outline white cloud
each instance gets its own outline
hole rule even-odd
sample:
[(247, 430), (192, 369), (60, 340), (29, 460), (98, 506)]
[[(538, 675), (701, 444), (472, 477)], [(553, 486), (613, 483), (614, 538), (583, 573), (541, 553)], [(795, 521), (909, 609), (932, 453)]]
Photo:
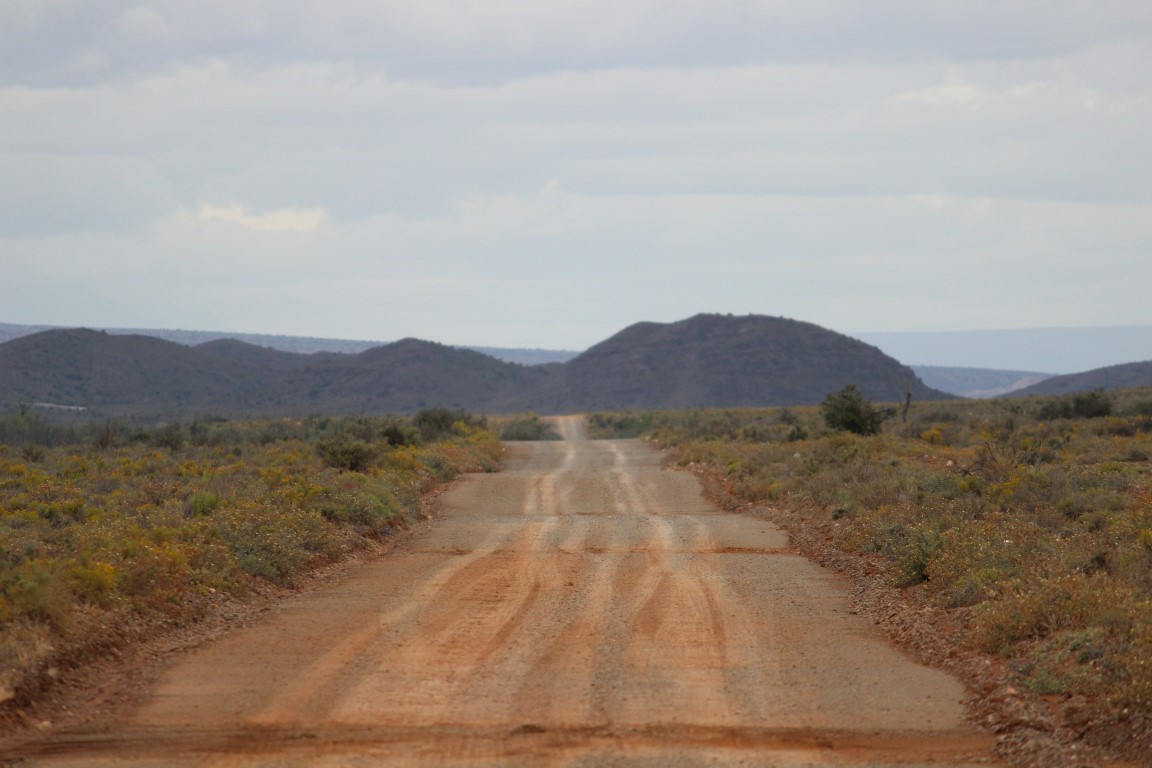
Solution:
[(968, 81), (963, 75), (957, 72), (951, 72), (943, 85), (909, 91), (896, 95), (895, 100), (924, 104), (929, 106), (946, 108), (979, 109), (991, 99), (993, 93)]
[(1080, 87), (1064, 90), (1042, 82), (1030, 82), (993, 88), (976, 84), (958, 70), (953, 70), (948, 73), (944, 83), (934, 86), (906, 91), (892, 97), (893, 101), (920, 104), (941, 109), (978, 110), (999, 106), (1010, 106), (1012, 102), (1030, 101), (1042, 108), (1054, 102), (1081, 106), (1094, 107), (1102, 100), (1109, 100), (1107, 95), (1091, 92)]
[(286, 208), (255, 215), (248, 213), (245, 208), (239, 205), (221, 206), (202, 204), (196, 214), (196, 218), (202, 221), (216, 220), (230, 222), (252, 230), (265, 231), (314, 232), (327, 222), (327, 214), (320, 208)]

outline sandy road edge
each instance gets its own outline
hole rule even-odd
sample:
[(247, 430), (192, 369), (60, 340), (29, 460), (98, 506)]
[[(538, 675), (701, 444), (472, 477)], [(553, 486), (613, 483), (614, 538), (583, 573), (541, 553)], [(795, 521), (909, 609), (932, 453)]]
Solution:
[(1142, 762), (1137, 755), (1148, 754), (1147, 738), (1125, 745), (1124, 752), (1093, 747), (1083, 740), (1085, 725), (1070, 714), (1080, 702), (1066, 702), (1061, 717), (1040, 697), (1014, 684), (1012, 672), (1003, 658), (970, 650), (961, 643), (960, 630), (943, 609), (933, 604), (925, 588), (897, 588), (891, 585), (892, 565), (881, 557), (846, 552), (834, 546), (827, 528), (831, 523), (786, 507), (743, 503), (728, 491), (723, 472), (700, 464), (685, 469), (666, 462), (668, 469), (691, 472), (699, 477), (706, 496), (723, 509), (768, 520), (788, 532), (793, 547), (805, 557), (840, 574), (849, 581), (853, 609), (872, 620), (885, 636), (919, 662), (954, 674), (968, 689), (967, 709), (974, 724), (997, 737), (997, 756), (1020, 768), (1091, 768), (1152, 765), (1152, 758)]

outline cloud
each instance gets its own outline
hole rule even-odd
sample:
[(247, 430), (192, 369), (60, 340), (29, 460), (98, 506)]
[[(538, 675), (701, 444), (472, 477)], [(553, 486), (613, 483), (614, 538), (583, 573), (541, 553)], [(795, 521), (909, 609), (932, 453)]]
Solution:
[(441, 217), (385, 215), (350, 223), (332, 222), (304, 238), (292, 231), (262, 231), (189, 214), (149, 233), (82, 235), (0, 242), (6, 265), (0, 301), (15, 322), (45, 322), (43, 296), (77, 316), (99, 307), (102, 325), (154, 325), (141, 319), (162, 314), (172, 326), (205, 327), (204, 296), (211, 296), (212, 320), (220, 327), (258, 331), (388, 339), (410, 334), (448, 342), (582, 348), (639, 319), (674, 320), (705, 310), (783, 314), (845, 330), (1078, 324), (1085, 317), (1108, 318), (1114, 325), (1143, 322), (1148, 271), (1145, 246), (1152, 238), (1152, 206), (1000, 201), (982, 209), (965, 199), (942, 197), (928, 207), (917, 196), (867, 198), (734, 195), (586, 196), (546, 185), (526, 195), (471, 199)]
[(327, 222), (327, 214), (320, 208), (286, 208), (257, 215), (249, 214), (241, 205), (223, 206), (216, 206), (209, 204), (202, 204), (196, 214), (196, 218), (202, 221), (220, 220), (234, 223), (251, 230), (266, 231), (314, 232)]
[(943, 108), (952, 107), (964, 109), (979, 109), (991, 99), (993, 93), (970, 82), (959, 72), (950, 72), (946, 84), (899, 93), (893, 97), (895, 100), (923, 104), (930, 106)]
[[(276, 0), (174, 0), (82, 2), (58, 0), (22, 0), (0, 4), (0, 81), (75, 84), (168, 68), (199, 59), (232, 57), (267, 68), (298, 61), (357, 61), (413, 81), (463, 84), (498, 83), (531, 73), (632, 68), (731, 67), (757, 62), (808, 63), (821, 61), (911, 63), (994, 60), (1005, 61), (1074, 55), (1098, 46), (1144, 39), (1152, 27), (1152, 9), (1143, 0), (1103, 3), (1009, 3), (974, 0), (839, 0), (835, 3), (787, 0), (492, 0), (478, 4), (451, 0)], [(109, 64), (99, 73), (76, 69), (71, 55), (83, 49), (106, 54)]]
[(1045, 97), (1066, 98), (1070, 96), (1090, 106), (1094, 106), (1100, 96), (1077, 88), (1074, 94), (1060, 93), (1058, 89), (1041, 82), (1033, 82), (998, 88), (985, 87), (972, 82), (959, 70), (951, 70), (943, 84), (899, 93), (892, 97), (894, 101), (914, 103), (944, 109), (979, 110), (1001, 103), (1017, 100), (1032, 99), (1040, 103)]
[(136, 6), (125, 11), (109, 22), (109, 27), (128, 36), (156, 42), (163, 42), (171, 38), (172, 30), (162, 13), (155, 9), (143, 6)]
[[(207, 294), (221, 323), (252, 330), (575, 346), (641, 318), (672, 320), (702, 310), (783, 313), (844, 328), (1068, 323), (1069, 306), (1091, 323), (1136, 322), (1146, 302), (1125, 297), (1152, 279), (1147, 261), (1152, 169), (1145, 133), (1152, 122), (1152, 4), (1137, 2), (1044, 4), (957, 0), (813, 3), (809, 0), (497, 0), (481, 3), (338, 0), (66, 1), (0, 3), (0, 179), (0, 306), (26, 317), (75, 301), (121, 317), (87, 323), (150, 324), (193, 324)], [(1102, 268), (1085, 277), (1086, 259)]]

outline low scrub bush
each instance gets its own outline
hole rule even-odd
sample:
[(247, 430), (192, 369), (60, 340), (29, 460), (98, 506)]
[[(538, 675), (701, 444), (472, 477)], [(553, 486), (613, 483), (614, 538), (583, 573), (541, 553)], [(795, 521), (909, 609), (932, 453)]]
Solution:
[(354, 472), (364, 472), (369, 468), (377, 456), (378, 450), (376, 446), (360, 439), (342, 436), (316, 442), (316, 451), (325, 464), (332, 468)]
[(542, 421), (537, 414), (531, 413), (521, 416), (513, 417), (502, 422), (497, 425), (498, 433), (501, 440), (510, 441), (526, 441), (559, 440), (560, 436), (549, 422)]
[(425, 442), (429, 442), (463, 434), (476, 429), (487, 429), (487, 421), (485, 417), (472, 414), (465, 411), (441, 408), (432, 408), (419, 411), (413, 419), (413, 425), (419, 432)]
[(588, 417), (588, 428), (590, 437), (599, 439), (608, 438), (616, 438), (625, 439), (638, 437), (650, 431), (655, 425), (655, 414), (648, 412), (638, 413), (624, 412), (615, 414), (594, 414)]
[(1113, 407), (1111, 399), (1102, 392), (1092, 392), (1075, 395), (1066, 399), (1051, 400), (1041, 404), (1036, 413), (1037, 418), (1043, 420), (1078, 418), (1100, 418), (1108, 416), (1112, 413)]

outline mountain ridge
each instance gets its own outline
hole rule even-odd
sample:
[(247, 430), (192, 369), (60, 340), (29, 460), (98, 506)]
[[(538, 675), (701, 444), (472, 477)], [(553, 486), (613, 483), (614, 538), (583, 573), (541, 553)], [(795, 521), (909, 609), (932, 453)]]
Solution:
[(1152, 360), (1149, 360), (1099, 368), (1079, 373), (1051, 377), (1040, 382), (1008, 393), (1006, 397), (1020, 397), (1069, 394), (1099, 390), (1123, 389), (1145, 387), (1152, 387)]
[(532, 366), (502, 361), (480, 352), (417, 339), (403, 339), (356, 353), (316, 352), (305, 354), (280, 351), (233, 339), (216, 339), (192, 347), (154, 337), (80, 329), (48, 330), (0, 344), (0, 403), (48, 403), (112, 415), (150, 414), (163, 415), (214, 414), (224, 416), (406, 412), (436, 406), (491, 412), (535, 411), (553, 413), (630, 408), (726, 407), (813, 404), (851, 382), (872, 399), (896, 401), (910, 391), (917, 400), (951, 397), (925, 386), (912, 371), (868, 344), (809, 323), (782, 318), (701, 314), (675, 323), (637, 322), (567, 362)]
[[(213, 341), (232, 340), (280, 351), (301, 354), (311, 354), (323, 352), (354, 354), (393, 342), (333, 338), (232, 332), (173, 329), (146, 329), (95, 327), (90, 330), (102, 331), (112, 335), (139, 335), (155, 337), (194, 347)], [(505, 361), (527, 365), (534, 365), (566, 361), (580, 353), (572, 350), (456, 345), (460, 347), (474, 350)], [(0, 322), (0, 344), (23, 336), (50, 330), (67, 330), (72, 326), (26, 325)]]

